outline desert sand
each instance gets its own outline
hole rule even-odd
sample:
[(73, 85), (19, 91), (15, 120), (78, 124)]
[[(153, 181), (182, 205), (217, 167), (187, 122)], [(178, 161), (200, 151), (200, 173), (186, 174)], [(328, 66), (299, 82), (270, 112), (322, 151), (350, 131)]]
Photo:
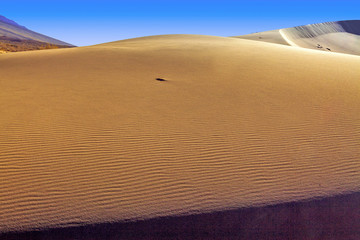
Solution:
[(312, 24), (296, 27), (250, 34), (236, 37), (240, 38), (275, 43), (318, 50), (350, 54), (360, 55), (360, 20), (351, 20), (347, 21), (328, 22), (324, 23)]
[(318, 51), (243, 39), (195, 35), (166, 35), (132, 39), (87, 47), (4, 54), (0, 56), (0, 100), (1, 104), (0, 125), (0, 232), (55, 228), (99, 223), (146, 219), (164, 216), (176, 216), (265, 206), (359, 192), (360, 188), (360, 56)]

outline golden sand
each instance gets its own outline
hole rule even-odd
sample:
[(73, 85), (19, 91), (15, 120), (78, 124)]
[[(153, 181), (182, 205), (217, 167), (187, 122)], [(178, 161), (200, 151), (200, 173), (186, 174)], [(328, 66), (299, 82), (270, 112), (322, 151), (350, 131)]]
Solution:
[[(4, 54), (0, 58), (0, 231), (22, 230), (144, 218), (247, 207), (321, 197), (360, 190), (360, 57), (348, 55), (316, 51), (241, 39), (192, 35), (170, 35), (140, 38), (81, 48)], [(160, 77), (167, 81), (156, 81)]]

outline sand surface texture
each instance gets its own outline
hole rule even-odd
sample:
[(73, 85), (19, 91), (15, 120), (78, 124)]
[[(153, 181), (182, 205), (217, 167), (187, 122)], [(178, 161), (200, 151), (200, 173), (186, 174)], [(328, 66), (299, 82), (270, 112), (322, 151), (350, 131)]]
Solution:
[(314, 24), (296, 27), (270, 31), (256, 33), (242, 36), (238, 36), (238, 38), (269, 42), (306, 48), (332, 52), (360, 55), (360, 20), (352, 20), (348, 21), (343, 21)]
[[(2, 54), (0, 61), (0, 232), (64, 226), (112, 221), (133, 220), (160, 216), (186, 214), (264, 205), (360, 191), (360, 56), (330, 53), (242, 39), (191, 35), (170, 35), (140, 38), (81, 48)], [(158, 77), (168, 81), (156, 81)]]

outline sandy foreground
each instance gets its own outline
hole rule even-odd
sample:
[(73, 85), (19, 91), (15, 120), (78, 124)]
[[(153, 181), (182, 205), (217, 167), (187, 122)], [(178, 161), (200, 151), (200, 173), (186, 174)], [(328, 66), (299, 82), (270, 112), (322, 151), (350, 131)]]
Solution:
[[(88, 47), (4, 54), (0, 58), (0, 232), (55, 228), (99, 223), (146, 219), (164, 216), (175, 216), (259, 207), (360, 192), (360, 56), (318, 51), (242, 39), (194, 35), (170, 35), (139, 38)], [(160, 77), (167, 81), (156, 81)]]

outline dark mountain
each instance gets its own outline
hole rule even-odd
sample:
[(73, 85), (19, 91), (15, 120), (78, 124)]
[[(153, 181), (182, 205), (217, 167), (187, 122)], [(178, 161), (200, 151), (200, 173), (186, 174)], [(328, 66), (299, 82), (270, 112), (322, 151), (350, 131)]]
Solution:
[(32, 31), (5, 17), (0, 15), (0, 50), (8, 52), (21, 51), (32, 50), (53, 48), (74, 47), (74, 45), (52, 38), (36, 32)]

